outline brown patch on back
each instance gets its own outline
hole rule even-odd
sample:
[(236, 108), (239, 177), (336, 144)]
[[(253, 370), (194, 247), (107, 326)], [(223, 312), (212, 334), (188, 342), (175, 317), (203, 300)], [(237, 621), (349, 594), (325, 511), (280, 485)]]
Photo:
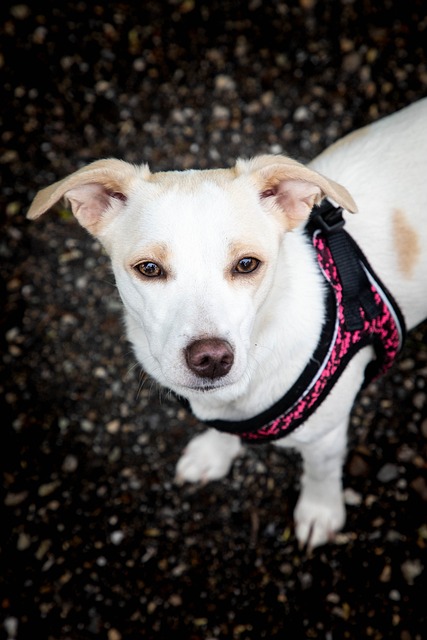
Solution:
[(400, 270), (405, 277), (411, 277), (421, 250), (419, 238), (415, 229), (411, 226), (407, 217), (402, 209), (396, 209), (393, 211), (392, 226), (392, 234), (394, 246), (396, 252), (398, 265)]

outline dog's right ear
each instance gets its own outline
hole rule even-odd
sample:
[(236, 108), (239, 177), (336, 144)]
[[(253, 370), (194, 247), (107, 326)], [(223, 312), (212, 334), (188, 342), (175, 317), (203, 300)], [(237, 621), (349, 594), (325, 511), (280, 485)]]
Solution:
[[(73, 213), (82, 226), (95, 236), (100, 234), (105, 224), (121, 211), (127, 200), (132, 183), (136, 177), (141, 175), (141, 168), (117, 159), (105, 159), (94, 162), (39, 192), (31, 205), (27, 215), (31, 219), (36, 219), (64, 197), (70, 202)], [(144, 166), (145, 173), (149, 175), (149, 168)]]

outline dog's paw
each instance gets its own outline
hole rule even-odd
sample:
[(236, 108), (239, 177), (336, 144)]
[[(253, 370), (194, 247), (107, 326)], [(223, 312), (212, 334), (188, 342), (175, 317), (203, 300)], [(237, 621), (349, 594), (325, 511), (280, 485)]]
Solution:
[(327, 543), (333, 541), (335, 534), (343, 527), (345, 520), (345, 509), (342, 498), (338, 496), (335, 501), (312, 501), (302, 497), (298, 502), (294, 513), (296, 537), (300, 546), (312, 549)]
[(193, 438), (187, 446), (177, 464), (175, 480), (179, 485), (185, 482), (207, 482), (225, 477), (229, 471), (234, 460), (239, 454), (243, 448), (239, 438), (213, 430), (209, 430), (204, 433)]

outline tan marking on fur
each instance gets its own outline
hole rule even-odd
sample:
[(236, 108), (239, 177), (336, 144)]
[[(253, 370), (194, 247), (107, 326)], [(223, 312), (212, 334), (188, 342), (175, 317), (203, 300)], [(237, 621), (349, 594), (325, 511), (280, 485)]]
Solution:
[(151, 261), (163, 267), (167, 271), (169, 271), (170, 263), (170, 254), (167, 244), (158, 242), (147, 246), (130, 260), (129, 264), (131, 268), (137, 264), (144, 261)]
[(156, 172), (149, 175), (147, 179), (150, 183), (161, 186), (165, 191), (176, 186), (182, 191), (190, 193), (196, 189), (203, 183), (210, 182), (221, 186), (225, 186), (231, 182), (237, 177), (237, 173), (234, 167), (233, 168), (223, 169), (199, 170), (177, 171)]
[(398, 266), (403, 275), (409, 278), (413, 272), (421, 250), (419, 238), (415, 229), (410, 224), (408, 218), (402, 209), (396, 209), (393, 211), (392, 226), (393, 241), (397, 257)]
[[(264, 262), (263, 258), (258, 250), (254, 249), (253, 245), (242, 243), (244, 242), (238, 242), (229, 244), (229, 254), (230, 256), (228, 264), (225, 270), (225, 278), (229, 281), (235, 283), (240, 281), (239, 276), (232, 272), (236, 264), (241, 259), (247, 257), (252, 257)], [(252, 273), (241, 275), (251, 279), (260, 274), (261, 270), (259, 268)]]

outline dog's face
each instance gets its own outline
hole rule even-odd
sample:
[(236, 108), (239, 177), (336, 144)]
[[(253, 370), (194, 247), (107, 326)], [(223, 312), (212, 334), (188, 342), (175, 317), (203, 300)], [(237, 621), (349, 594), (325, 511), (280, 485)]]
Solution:
[(274, 279), (282, 230), (275, 217), (269, 216), (260, 204), (255, 190), (243, 191), (237, 180), (229, 183), (226, 188), (209, 178), (195, 180), (191, 185), (176, 183), (165, 189), (162, 184), (140, 184), (129, 199), (123, 215), (116, 218), (108, 232), (108, 242), (118, 289), (131, 319), (128, 325), (131, 340), (133, 330), (141, 327), (145, 341), (138, 340), (138, 355), (149, 373), (165, 386), (185, 395), (192, 391), (204, 392), (241, 382), (247, 372), (251, 340), (258, 313)]
[(119, 292), (127, 312), (128, 335), (145, 370), (160, 383), (187, 397), (209, 393), (240, 395), (250, 378), (252, 343), (269, 319), (262, 306), (272, 288), (283, 253), (282, 244), (284, 235), (301, 225), (315, 203), (326, 193), (351, 210), (355, 205), (345, 190), (299, 164), (285, 158), (264, 157), (248, 162), (239, 161), (233, 169), (223, 170), (151, 174), (147, 167), (138, 168), (115, 160), (99, 161), (40, 193), (29, 214), (36, 218), (64, 194), (70, 202), (74, 213), (81, 223), (102, 242), (110, 256)]

